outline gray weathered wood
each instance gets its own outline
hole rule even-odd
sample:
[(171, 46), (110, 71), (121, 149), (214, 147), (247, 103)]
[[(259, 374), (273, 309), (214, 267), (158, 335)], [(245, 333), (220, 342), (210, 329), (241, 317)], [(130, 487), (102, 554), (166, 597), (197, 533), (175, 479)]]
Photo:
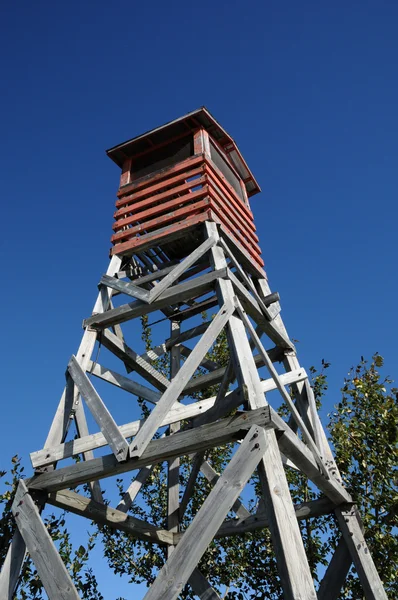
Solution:
[(266, 277), (266, 274), (264, 270), (258, 266), (248, 253), (237, 241), (234, 237), (230, 235), (222, 225), (218, 225), (217, 229), (220, 237), (226, 241), (231, 248), (233, 248), (234, 253), (238, 258), (240, 262), (247, 272), (255, 276), (255, 277), (262, 278)]
[(320, 455), (319, 450), (314, 440), (308, 430), (296, 407), (289, 394), (286, 390), (274, 366), (262, 344), (255, 330), (239, 302), (237, 301), (236, 307), (241, 318), (249, 332), (258, 350), (261, 355), (268, 370), (274, 382), (284, 401), (289, 408), (297, 424), (300, 428), (304, 438), (313, 453), (315, 458), (324, 474), (328, 479), (329, 475), (327, 470)]
[(26, 545), (18, 529), (16, 529), (8, 549), (7, 554), (0, 573), (0, 598), (4, 600), (13, 600), (18, 585), (20, 573), (24, 562), (26, 551)]
[(200, 509), (179, 543), (159, 573), (155, 581), (145, 596), (145, 600), (175, 600), (179, 596), (201, 557), (217, 531), (263, 455), (266, 449), (265, 434), (261, 427), (254, 426), (250, 430), (220, 478)]
[[(187, 395), (193, 392), (205, 389), (205, 388), (221, 382), (224, 376), (225, 368), (221, 368), (191, 380), (187, 385), (184, 391)], [(267, 351), (267, 352), (271, 360), (276, 362), (283, 358), (283, 354), (279, 348), (273, 348)], [(256, 354), (253, 359), (257, 368), (264, 365), (261, 355)], [(250, 351), (251, 353), (250, 344), (249, 346)]]
[[(319, 415), (317, 413), (317, 420), (320, 426), (320, 434), (322, 441), (322, 457), (324, 458), (331, 476), (341, 483), (341, 478), (337, 466), (335, 462), (333, 453), (324, 430), (320, 423)], [(295, 352), (289, 351), (285, 353), (284, 363), (287, 370), (293, 370), (299, 368), (300, 365)], [(257, 283), (261, 296), (267, 296), (270, 292), (270, 288), (266, 279), (260, 278)], [(280, 314), (274, 320), (274, 324), (279, 327), (280, 330), (287, 335), (286, 329)], [(300, 383), (293, 387), (294, 391), (296, 387), (299, 397), (305, 391), (304, 384)], [(311, 421), (311, 412), (310, 414), (307, 398), (308, 413), (308, 417)], [(316, 427), (315, 422), (311, 426)], [(307, 415), (302, 413), (303, 418)]]
[(28, 491), (24, 481), (20, 479), (12, 508), (12, 512), (19, 531), (24, 541), (48, 596), (50, 600), (79, 600), (79, 596), (65, 567), (40, 516), (38, 509)]
[(132, 369), (148, 381), (155, 387), (163, 392), (169, 386), (169, 380), (153, 367), (150, 363), (146, 361), (138, 354), (109, 330), (103, 330), (101, 338), (102, 344)]
[(220, 597), (204, 576), (199, 570), (200, 569), (195, 568), (190, 577), (188, 583), (192, 588), (195, 594), (202, 600), (220, 600)]
[(68, 366), (68, 370), (91, 412), (118, 461), (124, 461), (128, 455), (129, 446), (126, 440), (119, 430), (119, 428), (89, 379), (78, 363), (73, 354)]
[(127, 516), (124, 512), (100, 503), (71, 491), (67, 490), (62, 490), (55, 493), (49, 494), (47, 501), (52, 505), (89, 519), (101, 524), (106, 525), (114, 529), (119, 529), (140, 540), (166, 545), (173, 543), (173, 536), (165, 530), (156, 527), (146, 522), (131, 516)]
[(169, 349), (175, 344), (183, 343), (193, 338), (203, 334), (211, 323), (211, 321), (207, 321), (181, 333), (180, 333), (178, 337), (172, 339), (171, 337), (166, 340), (166, 348)]
[(208, 238), (187, 257), (159, 282), (154, 287), (149, 294), (149, 302), (151, 303), (155, 300), (168, 288), (188, 269), (202, 257), (217, 241), (213, 238)]
[[(259, 529), (268, 528), (269, 522), (264, 510), (255, 514), (251, 514), (247, 517), (236, 519), (230, 519), (223, 522), (216, 534), (214, 538), (219, 538), (242, 534)], [(319, 517), (333, 512), (334, 507), (334, 503), (327, 498), (323, 498), (313, 501), (300, 503), (294, 506), (295, 515), (298, 521)], [(182, 532), (174, 536), (174, 543), (178, 543), (184, 533)]]
[[(285, 600), (295, 600), (302, 598), (308, 600), (315, 600), (316, 595), (301, 535), (295, 514), (274, 431), (265, 431), (267, 452), (259, 466), (260, 482), (267, 508), (271, 534), (276, 552), (277, 563)], [(240, 386), (245, 393), (246, 400), (252, 410), (264, 406), (266, 402), (244, 325), (239, 317), (233, 315), (229, 322), (227, 333), (229, 345), (232, 351), (232, 358), (235, 364), (235, 370)], [(237, 280), (233, 287), (231, 281), (220, 280), (216, 287), (220, 303), (234, 297), (234, 290), (243, 289), (242, 295), (250, 297), (249, 304), (255, 303), (257, 317), (262, 327), (273, 340), (285, 347), (290, 347), (291, 343), (281, 331), (265, 318), (256, 301), (230, 271), (228, 276)], [(223, 249), (219, 246), (211, 249), (213, 265), (216, 270), (226, 265)], [(214, 223), (206, 223), (207, 235), (212, 234), (217, 237)]]
[(150, 292), (139, 287), (130, 282), (126, 282), (107, 275), (103, 275), (100, 281), (100, 284), (117, 291), (128, 295), (147, 303), (149, 302), (149, 298)]
[(137, 300), (101, 314), (97, 314), (90, 317), (84, 321), (84, 326), (88, 328), (102, 329), (113, 325), (117, 323), (122, 323), (126, 321), (164, 308), (176, 303), (182, 302), (194, 297), (207, 293), (213, 289), (218, 278), (226, 277), (227, 272), (225, 268), (221, 270), (207, 273), (197, 278), (177, 285), (170, 288), (163, 293), (161, 298), (148, 305), (144, 302)]
[[(31, 453), (30, 457), (33, 466), (36, 468), (64, 459), (105, 446), (108, 442), (102, 433), (96, 433), (75, 439), (58, 445), (51, 448), (47, 448)], [(213, 405), (215, 397), (187, 405), (183, 405), (178, 402), (174, 403), (161, 425), (164, 426), (180, 420), (185, 420), (196, 416), (207, 410)], [(122, 435), (126, 438), (136, 435), (145, 420), (138, 420), (120, 426), (119, 428)]]
[[(64, 390), (62, 395), (52, 423), (44, 446), (48, 447), (60, 443), (64, 438), (64, 428), (67, 421), (65, 418), (65, 403), (66, 399)], [(77, 359), (84, 370), (86, 367), (86, 362), (90, 360), (92, 352), (94, 348), (97, 337), (97, 332), (85, 330), (80, 345), (76, 354)], [(93, 314), (103, 312), (108, 308), (111, 297), (111, 291), (104, 287), (99, 293), (93, 309)], [(107, 275), (114, 275), (119, 269), (122, 260), (118, 256), (114, 255), (109, 264), (107, 271)]]
[(367, 545), (364, 538), (363, 527), (357, 508), (354, 504), (353, 506), (346, 508), (337, 508), (335, 512), (343, 537), (346, 543), (363, 589), (366, 600), (387, 600), (387, 596)]
[(126, 514), (133, 504), (136, 497), (152, 472), (153, 470), (153, 465), (148, 465), (140, 469), (134, 480), (133, 480), (124, 494), (122, 499), (118, 505), (116, 509)]
[[(80, 393), (79, 396), (79, 401), (76, 409), (75, 416), (75, 424), (78, 436), (81, 438), (85, 438), (89, 435), (89, 431), (86, 418), (85, 416), (83, 404), (80, 398)], [(89, 482), (89, 486), (92, 499), (100, 502), (104, 502), (102, 492), (100, 485), (98, 481)], [(94, 455), (91, 449), (87, 449), (82, 453), (83, 461), (89, 461), (94, 459)], [(52, 467), (43, 467), (45, 470)]]
[(198, 474), (199, 474), (201, 465), (204, 459), (204, 452), (196, 453), (192, 458), (192, 462), (191, 469), (185, 489), (180, 503), (179, 511), (180, 521), (182, 520), (186, 509), (192, 496)]
[[(222, 237), (219, 242), (222, 247), (231, 261), (244, 283), (249, 287), (266, 318), (272, 322), (273, 316), (257, 292), (253, 283), (241, 266), (228, 245)], [(279, 300), (279, 297), (276, 299)]]
[(317, 594), (319, 600), (339, 600), (341, 591), (346, 579), (352, 563), (351, 556), (344, 538), (341, 537), (335, 551), (322, 579)]
[[(178, 532), (180, 520), (179, 506), (180, 474), (180, 457), (176, 457), (168, 460), (167, 471), (167, 529), (174, 534)], [(181, 359), (181, 346), (177, 344), (172, 346), (169, 354), (170, 360), (170, 377), (171, 381), (179, 375)], [(171, 337), (178, 337), (180, 330), (180, 324), (176, 321), (171, 321)], [(169, 425), (169, 437), (180, 431), (180, 420)], [(167, 550), (168, 556), (174, 551), (174, 546), (169, 546)]]
[(235, 439), (240, 439), (253, 424), (257, 424), (264, 428), (272, 427), (270, 407), (266, 406), (261, 409), (226, 418), (211, 424), (182, 432), (170, 437), (152, 440), (141, 458), (128, 460), (122, 463), (118, 462), (112, 453), (89, 461), (75, 464), (46, 473), (35, 475), (29, 482), (29, 489), (36, 489), (49, 491), (55, 491), (69, 487), (74, 487), (78, 484), (135, 470), (151, 464), (156, 464), (173, 457), (190, 454), (226, 443)]
[(320, 472), (319, 467), (314, 458), (312, 453), (308, 448), (289, 427), (285, 421), (270, 406), (271, 418), (276, 430), (283, 432), (283, 435), (278, 435), (278, 443), (280, 451), (296, 465), (325, 495), (335, 502), (336, 505), (352, 501), (351, 496), (339, 482), (333, 478), (326, 479), (324, 475)]
[(149, 443), (173, 404), (177, 399), (195, 372), (207, 351), (218, 336), (228, 321), (234, 309), (232, 302), (222, 307), (213, 321), (195, 347), (194, 351), (186, 360), (178, 374), (172, 381), (169, 387), (154, 408), (134, 440), (131, 445), (131, 457), (136, 458), (140, 457)]
[(246, 311), (263, 330), (274, 343), (283, 348), (290, 349), (294, 349), (294, 345), (288, 337), (281, 332), (279, 328), (274, 325), (274, 318), (271, 322), (265, 317), (261, 308), (257, 301), (249, 292), (234, 274), (228, 268), (227, 276), (231, 281), (233, 285), (235, 293), (239, 298)]
[(155, 404), (161, 396), (161, 392), (153, 390), (142, 384), (134, 381), (100, 364), (89, 361), (87, 368), (88, 372), (98, 378), (104, 380), (117, 387)]
[[(207, 461), (202, 461), (202, 464), (200, 466), (200, 471), (210, 483), (214, 486), (220, 477), (220, 476)], [(237, 498), (233, 505), (232, 504), (231, 510), (234, 511), (238, 518), (246, 518), (250, 516), (250, 512), (244, 505), (240, 498)]]

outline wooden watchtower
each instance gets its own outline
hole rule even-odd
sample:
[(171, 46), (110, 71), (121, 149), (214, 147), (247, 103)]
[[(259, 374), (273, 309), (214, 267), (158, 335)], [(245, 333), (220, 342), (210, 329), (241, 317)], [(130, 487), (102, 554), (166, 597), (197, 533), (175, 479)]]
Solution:
[[(20, 482), (12, 509), (17, 529), (0, 576), (0, 599), (12, 600), (26, 550), (30, 553), (50, 600), (77, 600), (78, 594), (39, 514), (45, 504), (54, 505), (166, 548), (166, 562), (145, 596), (146, 600), (176, 600), (187, 584), (201, 600), (220, 598), (197, 566), (213, 538), (269, 527), (285, 600), (337, 600), (353, 561), (367, 599), (387, 599), (367, 547), (357, 509), (343, 485), (317, 412), (312, 388), (281, 319), (279, 297), (270, 291), (248, 198), (261, 190), (233, 140), (204, 107), (183, 117), (110, 149), (107, 154), (123, 171), (117, 196), (110, 265), (102, 277), (92, 315), (85, 319), (81, 345), (67, 366), (66, 385), (43, 448), (31, 454), (34, 476)], [(341, 528), (341, 539), (317, 592), (314, 586), (299, 527), (298, 520), (314, 518), (334, 512)], [(158, 527), (134, 517), (134, 502), (154, 465), (166, 462), (168, 470), (167, 527)], [(117, 425), (108, 396), (115, 387), (145, 400), (153, 407), (146, 419), (131, 421), (131, 400), (126, 407), (126, 422)], [(140, 331), (139, 317), (151, 314), (152, 321), (170, 321), (170, 335), (152, 350), (139, 353), (132, 348)], [(323, 494), (318, 500), (294, 506), (284, 471), (292, 468), (300, 470)], [(182, 527), (182, 516), (192, 496), (200, 471), (215, 485), (188, 527)], [(133, 478), (116, 509), (105, 505), (99, 481), (132, 472)], [(216, 474), (204, 457), (207, 450), (229, 443), (237, 445), (224, 472)], [(248, 511), (239, 496), (257, 468), (262, 489), (256, 512)], [(207, 353), (225, 330), (230, 352), (229, 365), (222, 367), (207, 359)], [(179, 487), (180, 456), (193, 455), (190, 475), (184, 490)], [(282, 419), (267, 398), (276, 389), (290, 411), (289, 419)], [(168, 377), (154, 366), (153, 360), (167, 353), (171, 361)], [(199, 401), (191, 395), (216, 385), (216, 395)], [(91, 499), (71, 490), (83, 483), (90, 483)], [(98, 430), (90, 433), (84, 409), (90, 411)], [(117, 370), (105, 367), (106, 353), (119, 363)], [(130, 323), (136, 323), (136, 335), (127, 340)], [(81, 455), (82, 461), (65, 465), (63, 461)], [(236, 519), (227, 518), (231, 510), (236, 512)], [(209, 318), (197, 321), (205, 310)], [(98, 394), (99, 380), (105, 392)], [(157, 436), (167, 426), (167, 435)]]

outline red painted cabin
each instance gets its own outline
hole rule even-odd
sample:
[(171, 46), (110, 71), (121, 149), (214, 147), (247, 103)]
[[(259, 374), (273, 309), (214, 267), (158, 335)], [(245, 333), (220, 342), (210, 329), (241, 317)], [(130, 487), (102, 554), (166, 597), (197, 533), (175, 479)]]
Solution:
[(210, 220), (221, 224), (259, 267), (263, 266), (252, 213), (247, 199), (261, 190), (233, 140), (204, 107), (178, 119), (114, 147), (107, 151), (108, 156), (123, 170), (116, 204), (112, 253), (120, 255), (138, 254), (152, 248), (159, 248), (170, 260), (183, 257), (197, 245), (197, 234), (203, 221)]

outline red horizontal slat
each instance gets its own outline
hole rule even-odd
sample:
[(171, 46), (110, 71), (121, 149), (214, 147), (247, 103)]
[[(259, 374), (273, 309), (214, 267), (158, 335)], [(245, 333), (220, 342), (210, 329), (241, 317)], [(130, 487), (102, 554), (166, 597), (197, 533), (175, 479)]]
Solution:
[(207, 198), (198, 202), (184, 206), (184, 207), (143, 223), (131, 228), (116, 234), (111, 237), (111, 241), (114, 243), (131, 238), (141, 232), (147, 232), (152, 229), (159, 228), (175, 220), (179, 220), (183, 217), (191, 215), (196, 212), (205, 210), (210, 204), (210, 199)]
[(190, 192), (190, 189), (206, 183), (206, 178), (202, 177), (194, 181), (177, 187), (162, 194), (159, 194), (140, 202), (134, 203), (129, 206), (115, 212), (114, 215), (117, 221), (113, 226), (114, 230), (118, 225), (119, 221), (124, 221), (123, 224), (127, 224), (126, 220), (133, 216), (137, 219), (136, 215), (145, 211), (151, 210), (151, 208), (156, 209), (167, 203), (166, 200), (169, 198), (173, 199), (169, 201), (178, 201), (178, 198), (173, 198), (177, 194), (181, 194), (181, 198), (188, 194), (189, 195), (200, 193), (203, 190), (198, 190), (194, 192)]
[(166, 227), (161, 231), (152, 232), (126, 242), (115, 245), (111, 250), (111, 254), (124, 255), (132, 254), (134, 252), (141, 252), (154, 246), (158, 246), (163, 243), (167, 243), (175, 239), (182, 237), (183, 231), (187, 232), (198, 224), (207, 220), (211, 220), (211, 211), (209, 210), (202, 213), (175, 223), (168, 227)]
[(222, 199), (210, 188), (209, 192), (213, 202), (223, 216), (223, 218), (227, 220), (231, 229), (235, 232), (237, 236), (242, 238), (242, 240), (246, 240), (255, 248), (257, 252), (261, 253), (261, 250), (257, 243), (258, 239), (254, 238), (252, 232), (237, 225), (236, 221), (234, 219), (234, 215), (229, 212), (227, 207)]
[(129, 194), (116, 201), (116, 208), (121, 207), (129, 203), (134, 202), (158, 194), (163, 190), (166, 191), (171, 187), (185, 183), (187, 179), (203, 173), (205, 169), (205, 164), (191, 170), (185, 170), (178, 175), (170, 178), (154, 185), (149, 186), (143, 190)]
[(154, 174), (150, 174), (119, 189), (117, 195), (119, 198), (125, 195), (142, 189), (158, 182), (175, 174), (193, 167), (203, 162), (203, 155), (199, 156), (195, 156), (185, 160), (170, 167)]

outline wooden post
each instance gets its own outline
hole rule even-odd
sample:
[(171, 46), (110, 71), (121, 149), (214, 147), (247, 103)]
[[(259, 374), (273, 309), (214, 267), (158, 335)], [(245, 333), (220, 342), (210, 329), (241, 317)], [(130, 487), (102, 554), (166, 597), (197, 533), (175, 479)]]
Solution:
[[(270, 529), (275, 548), (279, 573), (286, 600), (316, 600), (316, 594), (299, 527), (295, 517), (294, 510), (275, 435), (272, 431), (266, 431), (267, 451), (259, 468), (262, 489), (267, 507)], [(229, 345), (232, 351), (232, 356), (235, 361), (235, 368), (241, 387), (245, 389), (249, 406), (253, 409), (266, 405), (259, 376), (254, 361), (243, 323), (237, 316), (232, 316), (229, 321), (228, 333)], [(222, 280), (218, 283), (219, 303), (233, 299), (234, 293), (230, 282)], [(214, 269), (218, 269), (227, 266), (222, 248), (218, 246), (211, 250)], [(207, 233), (217, 238), (218, 234), (215, 224), (206, 223)]]
[[(179, 520), (180, 516), (179, 509), (179, 494), (180, 458), (176, 457), (168, 461), (167, 470), (168, 477), (167, 486), (167, 527), (170, 532), (177, 533), (179, 528)], [(180, 369), (180, 362), (181, 358), (179, 344), (174, 344), (170, 351), (170, 381), (177, 377)], [(180, 333), (180, 324), (176, 321), (170, 321), (171, 331), (170, 340), (176, 339)], [(180, 420), (169, 426), (169, 434), (170, 436), (176, 433), (180, 430)], [(174, 549), (174, 546), (169, 546), (167, 550), (169, 558)]]

